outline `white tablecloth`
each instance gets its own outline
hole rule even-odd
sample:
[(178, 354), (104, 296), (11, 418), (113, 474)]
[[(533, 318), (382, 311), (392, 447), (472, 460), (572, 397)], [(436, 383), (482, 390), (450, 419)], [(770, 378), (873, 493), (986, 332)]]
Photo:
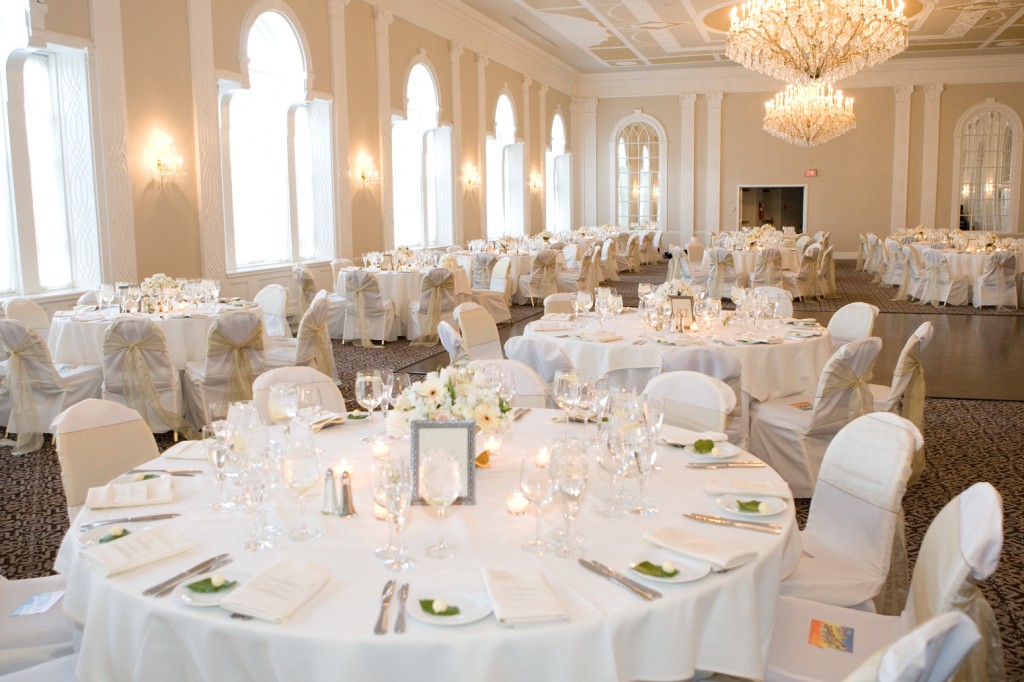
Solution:
[[(423, 272), (418, 270), (407, 271), (376, 271), (382, 296), (394, 304), (397, 324), (397, 335), (406, 337), (411, 323), (410, 303), (419, 299), (421, 293)], [(455, 290), (457, 303), (471, 300), (470, 293), (471, 285), (465, 270), (461, 268), (453, 271), (455, 283)], [(339, 295), (345, 296), (344, 280), (339, 277), (339, 282), (336, 288)]]
[[(588, 536), (586, 554), (625, 572), (630, 562), (656, 551), (640, 539), (644, 531), (669, 525), (759, 553), (755, 562), (687, 584), (655, 585), (665, 596), (649, 604), (571, 561), (549, 555), (536, 558), (519, 548), (534, 535), (534, 516), (508, 516), (504, 496), (518, 488), (521, 455), (549, 442), (566, 427), (552, 423), (556, 411), (536, 410), (522, 420), (488, 470), (477, 470), (477, 505), (451, 509), (445, 539), (461, 548), (458, 558), (441, 560), (425, 557), (425, 548), (439, 539), (438, 517), (424, 507), (412, 508), (407, 542), (420, 566), (403, 574), (390, 573), (371, 552), (387, 538), (387, 525), (374, 519), (368, 487), (370, 480), (370, 447), (358, 440), (370, 427), (352, 422), (325, 430), (318, 437), (329, 464), (346, 457), (354, 466), (356, 518), (321, 517), (319, 488), (307, 502), (307, 518), (325, 534), (313, 543), (295, 543), (282, 537), (276, 550), (254, 554), (240, 550), (251, 523), (242, 513), (215, 514), (207, 509), (215, 490), (210, 476), (174, 479), (176, 502), (143, 512), (181, 511), (183, 516), (168, 522), (196, 543), (196, 550), (108, 580), (77, 560), (78, 522), (122, 515), (85, 511), (73, 525), (58, 555), (57, 569), (69, 575), (65, 609), (85, 626), (78, 667), (80, 680), (160, 680), (292, 679), (488, 681), (537, 679), (602, 681), (688, 678), (701, 669), (757, 678), (762, 677), (780, 579), (797, 560), (796, 526), (790, 509), (776, 518), (786, 530), (779, 536), (702, 524), (681, 518), (683, 512), (721, 513), (713, 497), (702, 490), (711, 477), (780, 480), (769, 468), (705, 471), (686, 469), (683, 451), (663, 445), (659, 451), (665, 471), (653, 476), (649, 498), (662, 510), (655, 517), (608, 519), (594, 513), (606, 477), (595, 465), (577, 529)], [(493, 615), (461, 628), (432, 626), (410, 617), (406, 635), (372, 634), (382, 586), (391, 576), (411, 583), (411, 593), (426, 596), (444, 587), (465, 586), (482, 591), (481, 567), (542, 572), (570, 615), (570, 621), (511, 630), (498, 625)], [(221, 610), (189, 607), (173, 599), (141, 597), (142, 590), (202, 560), (228, 550), (236, 560), (224, 569), (253, 574), (284, 557), (299, 557), (327, 566), (333, 575), (328, 585), (284, 624), (234, 620)], [(272, 520), (291, 529), (297, 525), (297, 504), (281, 492)], [(560, 503), (552, 503), (542, 516), (546, 532), (562, 524)], [(164, 467), (180, 467), (180, 461), (156, 461)]]
[[(695, 344), (725, 349), (737, 357), (742, 365), (741, 389), (753, 399), (761, 401), (804, 392), (813, 393), (821, 371), (831, 354), (832, 339), (826, 329), (821, 336), (802, 340), (786, 340), (776, 344), (722, 345), (705, 336), (689, 333), (681, 335), (681, 346), (651, 342), (634, 345), (642, 336), (643, 328), (638, 314), (631, 309), (616, 319), (615, 328), (624, 338), (619, 341), (604, 343), (584, 340), (572, 331), (537, 332), (532, 323), (526, 327), (525, 336), (537, 335), (552, 339), (562, 347), (577, 370), (586, 376), (598, 376), (614, 370), (633, 368), (660, 367), (662, 354), (668, 350)], [(734, 324), (716, 329), (717, 337), (725, 343), (732, 343), (737, 338), (754, 331), (752, 327)], [(781, 326), (776, 328), (760, 329), (758, 333), (782, 337), (789, 328)], [(606, 321), (606, 329), (611, 329), (611, 323)]]
[[(974, 280), (982, 274), (985, 268), (989, 255), (988, 253), (972, 253), (958, 252), (951, 250), (941, 250), (948, 265), (950, 276), (967, 276), (970, 287), (974, 286)], [(1024, 254), (1017, 254), (1016, 262), (1017, 274), (1024, 272)], [(924, 248), (914, 245), (919, 255), (923, 256)]]

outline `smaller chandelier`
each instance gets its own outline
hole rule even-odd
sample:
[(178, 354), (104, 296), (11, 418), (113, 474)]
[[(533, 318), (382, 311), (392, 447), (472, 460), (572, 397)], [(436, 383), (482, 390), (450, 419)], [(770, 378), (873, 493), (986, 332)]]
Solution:
[(765, 115), (763, 129), (770, 134), (789, 143), (806, 147), (812, 147), (826, 142), (856, 127), (852, 98), (844, 97), (841, 90), (833, 90), (830, 84), (816, 83), (808, 85), (788, 85), (785, 90), (775, 95), (774, 99), (765, 103)]

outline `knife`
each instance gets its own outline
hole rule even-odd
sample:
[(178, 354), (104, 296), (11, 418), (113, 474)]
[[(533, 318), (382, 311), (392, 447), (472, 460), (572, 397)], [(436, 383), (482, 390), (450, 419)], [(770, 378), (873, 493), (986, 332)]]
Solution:
[(612, 569), (608, 566), (596, 560), (590, 560), (595, 566), (625, 583), (633, 586), (650, 594), (655, 598), (659, 598), (662, 596), (660, 592), (628, 577)]
[(143, 592), (143, 596), (153, 596), (167, 588), (169, 585), (172, 586), (193, 575), (206, 571), (210, 566), (227, 557), (227, 552), (213, 557), (198, 564), (148, 589)]
[(622, 577), (605, 570), (602, 565), (598, 565), (597, 562), (592, 562), (582, 558), (577, 559), (581, 565), (587, 569), (601, 576), (626, 589), (645, 600), (650, 601), (662, 595), (658, 592), (642, 587), (638, 587), (637, 584), (625, 581)]
[(712, 516), (700, 514), (684, 514), (685, 517), (694, 520), (705, 523), (751, 530), (777, 535), (782, 533), (781, 527), (777, 524), (766, 524), (754, 522), (737, 521), (716, 516)]
[(519, 408), (514, 416), (513, 421), (517, 421), (532, 411), (532, 408)]
[(126, 517), (81, 523), (79, 531), (84, 532), (100, 526), (119, 523), (154, 521), (169, 519), (179, 517), (180, 513), (166, 513), (160, 514), (140, 516)]
[(739, 461), (737, 462), (707, 463), (697, 463), (691, 462), (686, 465), (688, 468), (709, 470), (716, 469), (739, 468), (761, 468), (766, 466), (766, 463), (755, 461)]
[(153, 595), (159, 598), (171, 593), (178, 585), (185, 581), (204, 573), (213, 571), (231, 563), (233, 560), (229, 555), (210, 564), (200, 571), (194, 572), (182, 579), (171, 584)]
[(735, 520), (715, 515), (711, 515), (699, 513), (693, 513), (692, 516), (705, 519), (728, 521), (732, 522), (741, 523), (769, 528), (781, 529), (782, 528), (781, 524), (772, 522), (762, 522), (750, 520)]
[(377, 621), (374, 628), (374, 633), (378, 635), (382, 635), (387, 633), (388, 625), (388, 611), (391, 600), (393, 596), (396, 580), (391, 578), (385, 585), (382, 593), (380, 609)]
[(398, 594), (398, 606), (399, 610), (397, 616), (394, 630), (396, 634), (401, 634), (405, 632), (406, 624), (406, 603), (409, 591), (409, 583), (404, 583), (401, 587)]

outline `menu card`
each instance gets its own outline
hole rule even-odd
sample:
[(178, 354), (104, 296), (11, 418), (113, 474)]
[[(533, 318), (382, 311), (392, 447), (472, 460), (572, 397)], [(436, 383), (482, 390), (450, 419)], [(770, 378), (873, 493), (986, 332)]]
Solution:
[(714, 571), (724, 571), (738, 567), (755, 559), (757, 555), (755, 552), (688, 533), (678, 528), (664, 527), (645, 533), (642, 538), (650, 543), (676, 553), (709, 563)]
[(113, 483), (105, 486), (89, 489), (85, 504), (87, 508), (94, 509), (141, 506), (169, 503), (173, 501), (172, 481), (170, 476), (162, 476), (154, 479), (123, 483)]
[(300, 559), (291, 558), (278, 561), (232, 592), (221, 604), (222, 609), (277, 623), (281, 622), (290, 616), (318, 592), (331, 578), (330, 570), (316, 563)]
[(501, 569), (482, 568), (484, 582), (491, 600), (497, 620), (502, 626), (511, 627), (557, 621), (568, 620), (569, 614), (540, 572), (520, 572), (512, 573)]
[(157, 526), (150, 529), (133, 532), (117, 540), (83, 550), (80, 555), (81, 560), (107, 577), (130, 571), (134, 569), (184, 552), (193, 548), (194, 544), (177, 530), (168, 526)]

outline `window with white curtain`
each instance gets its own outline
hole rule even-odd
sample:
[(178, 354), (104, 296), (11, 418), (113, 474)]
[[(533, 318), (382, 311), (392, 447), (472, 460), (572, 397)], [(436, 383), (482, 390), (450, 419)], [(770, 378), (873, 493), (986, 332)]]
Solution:
[(524, 144), (516, 142), (515, 115), (511, 100), (505, 93), (498, 97), (495, 114), (495, 136), (486, 140), (486, 198), (487, 234), (489, 239), (496, 239), (506, 235), (514, 236), (523, 234), (525, 193)]
[(5, 67), (0, 73), (0, 92), (6, 105), (0, 113), (0, 242), (0, 294), (31, 294), (95, 287), (101, 279), (93, 138), (86, 50), (50, 44), (45, 50), (29, 48), (25, 18), (27, 3), (12, 1), (0, 5), (0, 55)]
[(247, 36), (244, 53), (248, 58), (249, 88), (221, 84), (227, 117), (221, 128), (229, 143), (224, 176), (230, 197), (226, 219), (228, 269), (240, 269), (312, 259), (328, 259), (334, 256), (333, 225), (333, 187), (330, 155), (329, 102), (318, 100), (306, 101), (306, 56), (293, 23), (280, 12), (268, 11), (258, 15)]
[(449, 245), (453, 242), (452, 213), (453, 209), (452, 128), (438, 125), (438, 94), (433, 75), (425, 64), (417, 63), (410, 70), (406, 91), (407, 110), (405, 119), (396, 117), (392, 125), (392, 165), (394, 220), (394, 244), (413, 247)]
[(628, 123), (621, 128), (616, 137), (616, 208), (617, 224), (622, 226), (659, 220), (659, 199), (661, 151), (658, 131), (649, 122), (641, 120)]
[(570, 155), (565, 151), (566, 139), (564, 121), (561, 115), (556, 113), (552, 120), (550, 149), (546, 153), (546, 229), (553, 231), (562, 231), (571, 229), (571, 215), (570, 172), (571, 164)]
[(1021, 200), (1014, 188), (1019, 186), (1021, 158), (1021, 119), (1008, 107), (991, 102), (988, 106), (976, 107), (974, 111), (965, 113), (957, 127), (956, 145), (958, 149), (959, 181), (959, 229), (1003, 232), (1012, 231), (1017, 222), (1016, 214)]

